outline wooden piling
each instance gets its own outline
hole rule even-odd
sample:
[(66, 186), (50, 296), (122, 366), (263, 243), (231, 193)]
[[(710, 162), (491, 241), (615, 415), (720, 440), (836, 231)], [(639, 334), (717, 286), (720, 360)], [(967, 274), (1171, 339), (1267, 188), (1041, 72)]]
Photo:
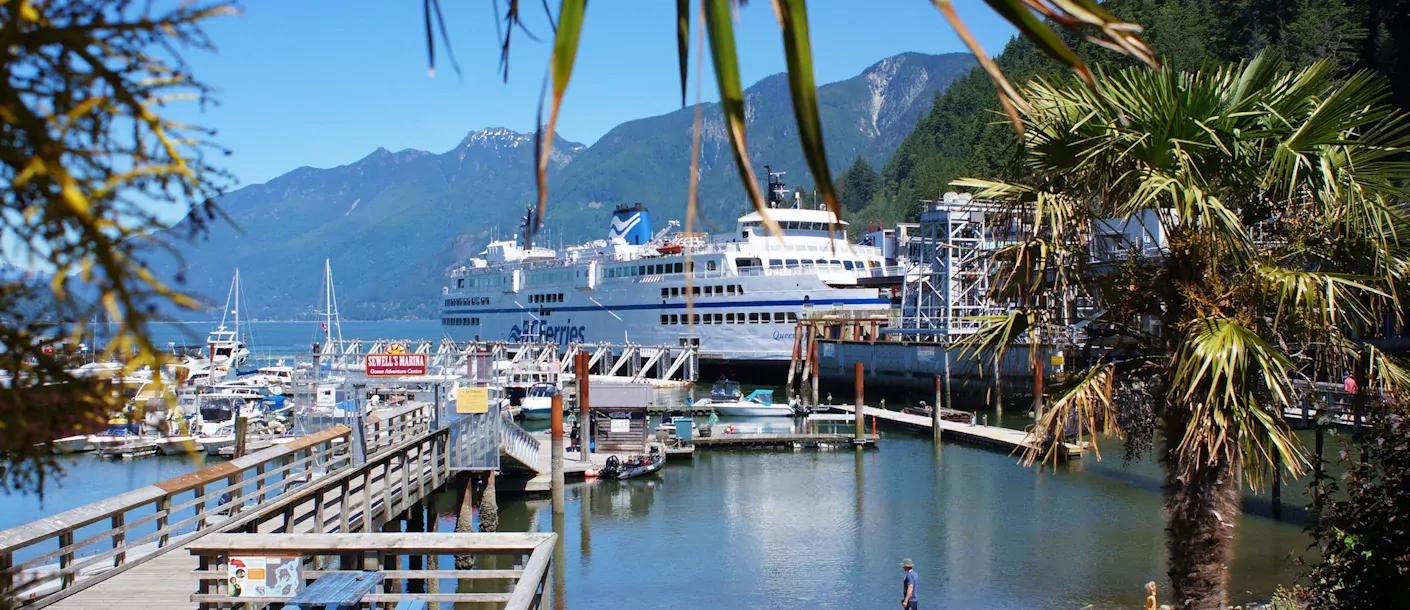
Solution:
[(811, 390), (811, 404), (815, 405), (819, 404), (819, 373), (818, 350), (818, 343), (816, 337), (810, 332), (809, 339), (810, 343), (811, 379), (812, 383)]
[(233, 458), (240, 458), (246, 455), (248, 427), (248, 417), (244, 416), (240, 416), (236, 418), (234, 434), (235, 436), (235, 442)]
[[(407, 511), (406, 528), (409, 533), (426, 533), (426, 511), (422, 501), (418, 501)], [(426, 593), (426, 579), (411, 579), (406, 581), (407, 593)], [(423, 569), (425, 558), (422, 554), (411, 554), (407, 559), (409, 571), (419, 571)]]
[(854, 365), (854, 377), (855, 399), (856, 410), (854, 418), (855, 424), (855, 436), (857, 440), (863, 439), (865, 435), (864, 428), (865, 424), (864, 413), (865, 408), (864, 399), (864, 382), (863, 377), (864, 371), (862, 362), (856, 362)]
[(551, 446), (550, 450), (551, 460), (551, 484), (556, 498), (560, 500), (560, 504), (555, 506), (555, 510), (562, 510), (561, 503), (561, 495), (564, 484), (564, 426), (561, 394), (554, 394), (551, 399), (551, 423), (550, 436)]
[[(474, 482), (472, 476), (463, 476), (457, 479), (463, 483), (463, 488), (460, 499), (455, 528), (456, 533), (471, 533), (475, 532), (474, 523), (475, 502), (473, 496)], [(473, 569), (474, 557), (467, 555), (458, 555), (454, 558), (456, 569), (464, 570)]]
[(591, 431), (593, 424), (590, 408), (590, 374), (589, 369), (590, 357), (587, 351), (581, 349), (575, 356), (575, 370), (577, 382), (577, 398), (580, 413), (579, 417), (580, 427), (579, 452), (581, 461), (591, 463)]
[(1281, 518), (1282, 514), (1281, 492), (1282, 474), (1282, 464), (1281, 453), (1273, 451), (1273, 458), (1271, 484), (1271, 511), (1274, 517)]

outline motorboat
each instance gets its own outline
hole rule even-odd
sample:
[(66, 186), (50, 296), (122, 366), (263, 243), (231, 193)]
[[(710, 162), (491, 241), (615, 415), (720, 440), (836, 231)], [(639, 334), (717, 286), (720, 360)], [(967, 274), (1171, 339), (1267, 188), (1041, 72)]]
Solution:
[(158, 453), (157, 443), (153, 438), (141, 436), (129, 436), (123, 443), (102, 448), (98, 452), (99, 456), (106, 459), (121, 459), (125, 460), (151, 456)]
[(737, 382), (722, 379), (713, 386), (710, 398), (698, 402), (695, 406), (712, 409), (721, 416), (764, 417), (788, 417), (794, 415), (793, 407), (785, 404), (773, 404), (773, 390), (757, 389), (743, 397)]
[(615, 456), (609, 456), (603, 468), (599, 473), (599, 478), (623, 480), (655, 473), (662, 469), (666, 460), (666, 453), (663, 444), (653, 442), (648, 445), (648, 452), (643, 455), (634, 455), (622, 460)]
[(89, 435), (76, 435), (54, 440), (50, 444), (52, 452), (57, 455), (79, 453), (93, 450), (93, 448), (89, 443)]
[(539, 383), (532, 386), (521, 401), (520, 407), (523, 418), (527, 420), (540, 420), (552, 418), (552, 412), (553, 398), (559, 395), (559, 389), (556, 384), (548, 383)]

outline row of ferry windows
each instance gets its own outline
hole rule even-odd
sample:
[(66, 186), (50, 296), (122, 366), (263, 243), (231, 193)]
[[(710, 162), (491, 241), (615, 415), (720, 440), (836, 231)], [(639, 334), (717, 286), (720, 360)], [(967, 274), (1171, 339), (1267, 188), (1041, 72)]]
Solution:
[(461, 318), (463, 317), (453, 317), (451, 318), (444, 318), (441, 323), (445, 326), (480, 326), (480, 319), (477, 317)]
[(670, 287), (661, 289), (661, 295), (663, 299), (680, 297), (689, 294), (695, 296), (728, 296), (743, 295), (744, 291), (743, 287), (739, 285), (708, 285), (704, 286), (692, 286), (689, 292), (685, 287)]
[(812, 265), (829, 265), (840, 266), (847, 270), (860, 269), (866, 269), (868, 266), (874, 268), (878, 265), (873, 261), (861, 262), (863, 261), (842, 260), (834, 259), (830, 260), (818, 259), (820, 260), (778, 259), (770, 259), (768, 267), (773, 268), (793, 268)]
[[(657, 275), (672, 273), (681, 273), (685, 271), (685, 262), (666, 263), (605, 268), (605, 278), (631, 277)], [(715, 264), (712, 260), (709, 264), (710, 270), (714, 269)], [(694, 263), (692, 261), (691, 266), (693, 272)]]
[(560, 303), (564, 302), (564, 294), (560, 293), (556, 293), (554, 294), (534, 294), (529, 296), (529, 303)]
[(445, 307), (454, 307), (473, 306), (486, 305), (490, 302), (488, 297), (472, 297), (468, 298), (445, 299)]
[(693, 323), (706, 325), (776, 323), (797, 323), (797, 314), (793, 312), (755, 312), (745, 313), (734, 313), (676, 314), (661, 314), (661, 325), (676, 325)]

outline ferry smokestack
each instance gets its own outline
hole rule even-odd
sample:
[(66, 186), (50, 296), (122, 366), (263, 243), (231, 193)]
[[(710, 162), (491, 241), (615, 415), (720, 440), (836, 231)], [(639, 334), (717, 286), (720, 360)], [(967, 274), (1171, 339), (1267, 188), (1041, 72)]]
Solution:
[(633, 206), (628, 206), (624, 204), (617, 206), (613, 213), (609, 234), (609, 239), (621, 238), (631, 245), (644, 245), (651, 239), (653, 235), (649, 212), (643, 204), (637, 203)]

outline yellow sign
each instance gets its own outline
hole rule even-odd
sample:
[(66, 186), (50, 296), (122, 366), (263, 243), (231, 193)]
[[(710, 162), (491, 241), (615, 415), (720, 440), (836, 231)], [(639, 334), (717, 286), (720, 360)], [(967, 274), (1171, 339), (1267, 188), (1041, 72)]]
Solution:
[(456, 412), (460, 414), (471, 414), (484, 413), (488, 412), (489, 400), (489, 395), (488, 388), (460, 388), (457, 393), (456, 406)]
[(1057, 367), (1064, 366), (1065, 360), (1063, 355), (1055, 355), (1050, 358), (1052, 366), (1059, 366)]
[(397, 343), (393, 343), (388, 346), (386, 353), (392, 355), (400, 355), (406, 353), (406, 348), (401, 344)]

